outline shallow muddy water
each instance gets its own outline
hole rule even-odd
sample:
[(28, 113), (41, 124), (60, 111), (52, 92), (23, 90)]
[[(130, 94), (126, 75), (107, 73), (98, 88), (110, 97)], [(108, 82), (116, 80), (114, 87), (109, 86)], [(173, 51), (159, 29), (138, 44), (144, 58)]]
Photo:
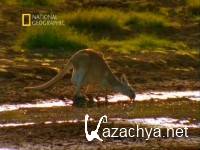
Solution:
[(57, 99), (50, 99), (52, 100), (41, 101), (40, 99), (40, 101), (36, 103), (32, 103), (18, 104), (8, 104), (0, 105), (0, 112), (9, 111), (17, 110), (21, 108), (42, 108), (55, 107), (66, 106), (70, 106), (74, 103), (73, 102), (72, 100), (68, 100), (66, 99), (65, 101)]
[(189, 122), (191, 121), (187, 120), (182, 120), (171, 118), (164, 117), (161, 117), (157, 118), (140, 118), (128, 119), (116, 118), (112, 118), (110, 119), (116, 123), (123, 124), (139, 124), (152, 126), (163, 127), (172, 128), (176, 128), (180, 127), (182, 128), (186, 127), (191, 128), (200, 128), (200, 122), (195, 124)]
[[(27, 126), (35, 125), (38, 123), (32, 122), (28, 122), (24, 123), (10, 123), (0, 124), (0, 128), (8, 127), (12, 127)], [(76, 120), (65, 120), (57, 121), (51, 122), (53, 121), (46, 121), (42, 123), (45, 124), (50, 124), (55, 123), (59, 124), (66, 123), (77, 123), (81, 121), (84, 121), (82, 120), (78, 120), (74, 119)]]
[[(136, 96), (135, 100), (137, 101), (141, 101), (154, 99), (163, 100), (170, 98), (187, 98), (191, 100), (193, 100), (200, 101), (200, 91), (177, 91), (163, 92), (157, 91), (153, 91), (151, 92), (147, 92), (136, 94)], [(109, 97), (108, 101), (111, 102), (126, 101), (130, 99), (126, 96), (119, 94), (115, 94), (117, 95), (109, 96)], [(104, 100), (103, 97), (102, 100)]]
[[(109, 121), (107, 122), (118, 124), (137, 124), (150, 126), (161, 127), (172, 128), (176, 128), (180, 127), (182, 128), (186, 127), (191, 128), (200, 128), (200, 122), (193, 124), (195, 123), (192, 123), (188, 120), (182, 120), (171, 118), (163, 117), (160, 117), (156, 118), (136, 118), (132, 119), (114, 118), (109, 118)], [(28, 126), (36, 125), (38, 123), (31, 122), (27, 122), (25, 123), (10, 123), (0, 124), (0, 128), (11, 127)], [(77, 123), (84, 122), (84, 120), (81, 120), (76, 119), (72, 120), (68, 120), (52, 121), (46, 121), (42, 123), (45, 124), (50, 124), (57, 123), (55, 124), (72, 123)], [(93, 120), (95, 119), (90, 118), (90, 121), (98, 122), (98, 120)]]
[[(160, 92), (157, 91), (153, 92), (148, 92), (136, 94), (136, 101), (141, 101), (154, 99), (159, 100), (164, 100), (170, 98), (187, 98), (191, 100), (200, 101), (200, 91), (180, 91), (164, 92)], [(42, 108), (66, 106), (72, 106), (73, 102), (72, 100), (68, 99), (62, 100), (56, 99), (52, 99), (50, 100), (38, 100), (38, 102), (36, 103), (17, 104), (6, 104), (0, 105), (0, 112), (8, 111), (17, 110), (21, 108)], [(108, 102), (113, 103), (121, 101), (130, 101), (128, 97), (120, 94), (116, 94), (114, 95), (109, 95), (108, 98)], [(99, 101), (105, 101), (105, 98), (101, 97), (100, 96)], [(97, 101), (95, 98), (94, 101)]]

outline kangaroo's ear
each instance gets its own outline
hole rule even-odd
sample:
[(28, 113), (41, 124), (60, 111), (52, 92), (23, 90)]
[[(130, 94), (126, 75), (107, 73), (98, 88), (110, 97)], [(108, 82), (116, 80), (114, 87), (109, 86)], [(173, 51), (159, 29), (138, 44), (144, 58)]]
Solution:
[(126, 74), (122, 74), (121, 79), (122, 82), (128, 84), (129, 84), (127, 79), (125, 75)]

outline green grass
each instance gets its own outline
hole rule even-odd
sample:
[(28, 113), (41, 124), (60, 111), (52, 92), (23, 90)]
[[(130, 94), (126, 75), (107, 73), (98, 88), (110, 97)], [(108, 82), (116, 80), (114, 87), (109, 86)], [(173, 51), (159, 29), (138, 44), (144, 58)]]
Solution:
[(131, 28), (133, 30), (137, 32), (159, 33), (166, 32), (168, 28), (169, 30), (170, 22), (168, 20), (168, 19), (161, 15), (154, 14), (154, 13), (147, 12), (143, 12), (141, 13), (134, 13), (130, 14), (130, 15), (127, 20), (125, 24)]
[(116, 40), (102, 39), (98, 41), (94, 40), (90, 36), (86, 36), (73, 30), (68, 27), (68, 30), (64, 29), (63, 30), (59, 29), (51, 28), (40, 28), (32, 30), (28, 30), (19, 37), (22, 38), (18, 41), (17, 45), (21, 45), (22, 48), (28, 50), (26, 51), (32, 52), (43, 53), (60, 54), (68, 52), (73, 52), (84, 48), (88, 48), (88, 47), (100, 50), (104, 49), (105, 50), (111, 50), (128, 53), (131, 52), (141, 53), (145, 51), (152, 51), (163, 50), (161, 51), (170, 50), (185, 50), (190, 49), (184, 43), (180, 42), (176, 42), (165, 39), (159, 38), (156, 36), (145, 34), (140, 34), (132, 38), (124, 40)]
[(118, 37), (122, 36), (128, 32), (125, 31), (156, 33), (166, 32), (169, 28), (171, 26), (171, 22), (166, 18), (164, 16), (149, 12), (124, 12), (119, 10), (107, 9), (102, 9), (82, 10), (75, 12), (74, 12), (64, 16), (65, 19), (67, 24), (79, 31), (90, 34), (94, 35), (94, 37), (99, 36), (102, 38)]
[(159, 50), (163, 51), (168, 50), (185, 50), (189, 48), (183, 43), (181, 42), (174, 42), (166, 39), (162, 39), (155, 36), (144, 34), (140, 34), (134, 38), (126, 40), (118, 41), (116, 41), (102, 40), (98, 42), (97, 49), (99, 48), (102, 49), (107, 49), (116, 51), (129, 53), (130, 52), (141, 53), (145, 51), (149, 51), (149, 52), (153, 51), (157, 51)]
[(89, 47), (92, 48), (101, 50), (102, 49), (106, 50), (107, 49), (114, 50), (120, 52), (135, 52), (140, 53), (144, 51), (163, 50), (185, 50), (189, 49), (187, 45), (181, 41), (173, 42), (169, 37), (165, 38), (165, 33), (171, 30), (168, 28), (173, 28), (174, 21), (172, 23), (169, 19), (162, 15), (149, 12), (133, 12), (129, 11), (127, 12), (119, 10), (110, 9), (106, 8), (98, 8), (96, 9), (83, 9), (64, 14), (59, 14), (59, 18), (65, 20), (65, 26), (47, 27), (35, 27), (27, 28), (19, 37), (16, 43), (16, 46), (31, 52), (48, 53), (53, 53), (53, 54), (66, 52), (70, 52)]
[(144, 51), (167, 50), (184, 50), (188, 48), (186, 45), (181, 42), (174, 42), (166, 39), (162, 39), (155, 36), (145, 34), (141, 34), (129, 39), (123, 40), (116, 40), (102, 39), (98, 41), (95, 40), (88, 35), (88, 36), (84, 35), (73, 30), (69, 27), (68, 28), (58, 29), (60, 28), (54, 29), (56, 28), (39, 28), (32, 30), (28, 30), (20, 36), (19, 40), (17, 44), (17, 45), (21, 45), (22, 48), (25, 49), (30, 52), (44, 53), (61, 54), (67, 52), (71, 52), (88, 47), (101, 50), (103, 49), (106, 50), (112, 50), (120, 52), (124, 52), (128, 53), (131, 52), (135, 52), (140, 53)]
[(63, 30), (62, 28), (46, 27), (39, 27), (37, 28), (31, 28), (27, 30), (25, 31), (27, 32), (22, 33), (17, 43), (17, 45), (21, 45), (21, 47), (31, 52), (47, 53), (51, 53), (53, 54), (58, 53), (58, 54), (62, 53), (75, 51), (83, 48), (87, 48), (87, 43), (89, 43), (87, 37), (85, 36), (72, 31), (72, 29), (68, 28), (68, 30)]
[(103, 38), (108, 37), (106, 38), (113, 37), (119, 37), (120, 34), (124, 34), (122, 32), (123, 29), (122, 28), (121, 19), (123, 19), (125, 14), (121, 13), (123, 12), (113, 10), (111, 9), (94, 9), (90, 10), (80, 10), (76, 12), (70, 13), (64, 16), (66, 23), (67, 24), (72, 27), (76, 29), (77, 31), (82, 32), (86, 34), (90, 34), (94, 36), (93, 37)]

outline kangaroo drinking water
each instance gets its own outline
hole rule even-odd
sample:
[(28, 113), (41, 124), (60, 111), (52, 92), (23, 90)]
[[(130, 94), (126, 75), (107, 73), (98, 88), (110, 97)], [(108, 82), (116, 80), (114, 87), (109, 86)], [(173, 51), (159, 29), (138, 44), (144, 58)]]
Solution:
[(30, 87), (26, 87), (23, 89), (36, 89), (40, 90), (45, 89), (51, 86), (57, 82), (59, 80), (65, 76), (70, 70), (71, 69), (73, 69), (71, 81), (76, 87), (75, 93), (75, 97), (80, 97), (81, 95), (81, 89), (83, 86), (94, 85), (98, 85), (103, 88), (106, 89), (110, 89), (116, 92), (119, 92), (131, 98), (129, 99), (134, 99), (135, 97), (135, 93), (131, 86), (129, 84), (125, 76), (123, 75), (121, 79), (122, 80), (117, 79), (115, 75), (112, 72), (110, 68), (106, 63), (104, 59), (102, 54), (94, 51), (90, 49), (85, 49), (77, 52), (73, 55), (71, 57), (58, 74), (53, 78), (47, 82), (41, 85), (37, 86)]

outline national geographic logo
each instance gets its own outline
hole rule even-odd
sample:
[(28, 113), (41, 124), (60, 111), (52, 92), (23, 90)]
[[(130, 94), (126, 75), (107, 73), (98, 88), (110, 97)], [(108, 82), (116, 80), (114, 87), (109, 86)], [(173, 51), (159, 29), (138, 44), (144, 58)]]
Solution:
[(32, 14), (28, 13), (23, 13), (22, 16), (22, 26), (26, 27), (31, 26), (57, 26), (64, 25), (64, 20), (60, 19), (58, 19), (57, 15), (52, 13), (51, 14), (41, 13)]

